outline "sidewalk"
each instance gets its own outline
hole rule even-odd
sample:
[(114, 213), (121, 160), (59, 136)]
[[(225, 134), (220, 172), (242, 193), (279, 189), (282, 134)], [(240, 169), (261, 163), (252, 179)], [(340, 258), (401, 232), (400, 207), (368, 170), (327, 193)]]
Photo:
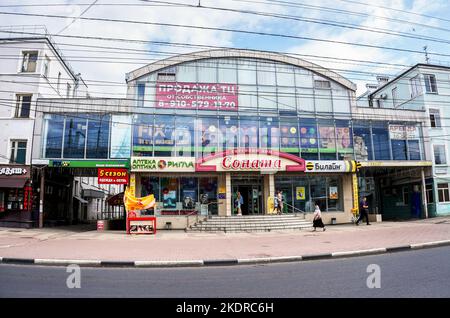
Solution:
[(187, 261), (236, 260), (245, 260), (249, 263), (258, 261), (267, 262), (271, 258), (289, 257), (293, 260), (301, 255), (305, 260), (308, 256), (315, 257), (326, 254), (340, 255), (344, 252), (357, 252), (362, 250), (387, 249), (431, 242), (450, 240), (450, 216), (430, 219), (410, 221), (373, 223), (370, 227), (364, 224), (356, 225), (341, 225), (327, 226), (326, 232), (306, 230), (245, 233), (187, 233), (183, 231), (160, 231), (155, 235), (139, 235), (131, 236), (119, 231), (87, 231), (82, 228), (72, 228), (21, 229), (0, 228), (0, 258), (7, 259), (12, 258), (31, 259), (93, 260), (127, 262), (141, 261), (182, 263)]

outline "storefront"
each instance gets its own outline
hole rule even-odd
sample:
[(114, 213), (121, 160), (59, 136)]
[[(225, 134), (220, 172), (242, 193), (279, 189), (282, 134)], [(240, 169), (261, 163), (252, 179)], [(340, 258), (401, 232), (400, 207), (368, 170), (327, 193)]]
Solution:
[(254, 148), (238, 148), (232, 150), (211, 154), (202, 158), (188, 157), (132, 157), (131, 162), (131, 171), (135, 181), (137, 196), (143, 197), (153, 193), (156, 200), (156, 208), (146, 211), (141, 211), (141, 215), (154, 215), (164, 218), (158, 220), (159, 228), (168, 222), (185, 226), (186, 222), (181, 216), (206, 216), (210, 215), (233, 216), (237, 214), (235, 202), (238, 191), (243, 198), (242, 215), (262, 215), (275, 213), (269, 207), (268, 201), (273, 198), (276, 190), (282, 190), (285, 203), (284, 213), (292, 213), (313, 212), (315, 202), (323, 209), (325, 221), (330, 222), (333, 217), (339, 222), (348, 222), (352, 219), (353, 197), (351, 174), (357, 169), (354, 161), (306, 161), (298, 156), (273, 150)]
[(0, 226), (32, 228), (34, 223), (32, 212), (33, 191), (32, 190), (30, 176), (30, 167), (22, 165), (2, 165), (0, 168)]

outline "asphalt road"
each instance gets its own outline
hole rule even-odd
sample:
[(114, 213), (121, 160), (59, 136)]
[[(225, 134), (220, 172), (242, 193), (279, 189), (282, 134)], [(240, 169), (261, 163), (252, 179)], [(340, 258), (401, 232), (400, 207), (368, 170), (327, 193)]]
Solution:
[[(272, 297), (276, 298), (325, 297), (450, 297), (450, 247), (435, 248), (352, 258), (265, 265), (217, 267), (152, 269), (138, 268), (81, 268), (80, 288), (67, 289), (66, 282), (69, 275), (64, 267), (48, 267), (32, 265), (0, 265), (0, 297), (124, 297), (211, 298)], [(368, 273), (367, 269), (370, 264), (377, 264), (380, 269), (380, 288), (368, 288), (366, 284), (367, 279), (373, 272)]]

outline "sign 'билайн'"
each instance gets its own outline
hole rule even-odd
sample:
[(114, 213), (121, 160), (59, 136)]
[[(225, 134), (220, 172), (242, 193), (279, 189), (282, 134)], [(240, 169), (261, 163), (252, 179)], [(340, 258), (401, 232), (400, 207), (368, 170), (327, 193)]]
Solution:
[(128, 173), (127, 169), (117, 168), (98, 168), (98, 184), (128, 184)]

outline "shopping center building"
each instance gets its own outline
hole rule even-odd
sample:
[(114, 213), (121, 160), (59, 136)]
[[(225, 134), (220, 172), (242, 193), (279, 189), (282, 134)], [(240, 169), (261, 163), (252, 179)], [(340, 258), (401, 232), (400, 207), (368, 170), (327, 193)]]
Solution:
[[(381, 195), (365, 185), (383, 177), (396, 178), (392, 173), (404, 169), (408, 171), (405, 178), (421, 178), (421, 174), (431, 163), (426, 160), (421, 125), (423, 113), (358, 109), (354, 103), (356, 86), (346, 78), (320, 66), (294, 57), (272, 53), (242, 50), (212, 50), (178, 56), (150, 64), (127, 74), (128, 94), (134, 105), (132, 153), (130, 168), (138, 197), (154, 193), (157, 199), (156, 215), (177, 215), (190, 212), (193, 206), (201, 214), (209, 213), (227, 216), (236, 215), (235, 200), (238, 191), (244, 198), (243, 214), (270, 214), (269, 199), (279, 190), (283, 191), (286, 212), (313, 212), (315, 202), (321, 207), (326, 222), (346, 223), (352, 219), (352, 208), (357, 208), (359, 198), (355, 159), (363, 165), (363, 195), (368, 195), (372, 204), (380, 205)], [(381, 213), (380, 209), (373, 207), (371, 211)]]

